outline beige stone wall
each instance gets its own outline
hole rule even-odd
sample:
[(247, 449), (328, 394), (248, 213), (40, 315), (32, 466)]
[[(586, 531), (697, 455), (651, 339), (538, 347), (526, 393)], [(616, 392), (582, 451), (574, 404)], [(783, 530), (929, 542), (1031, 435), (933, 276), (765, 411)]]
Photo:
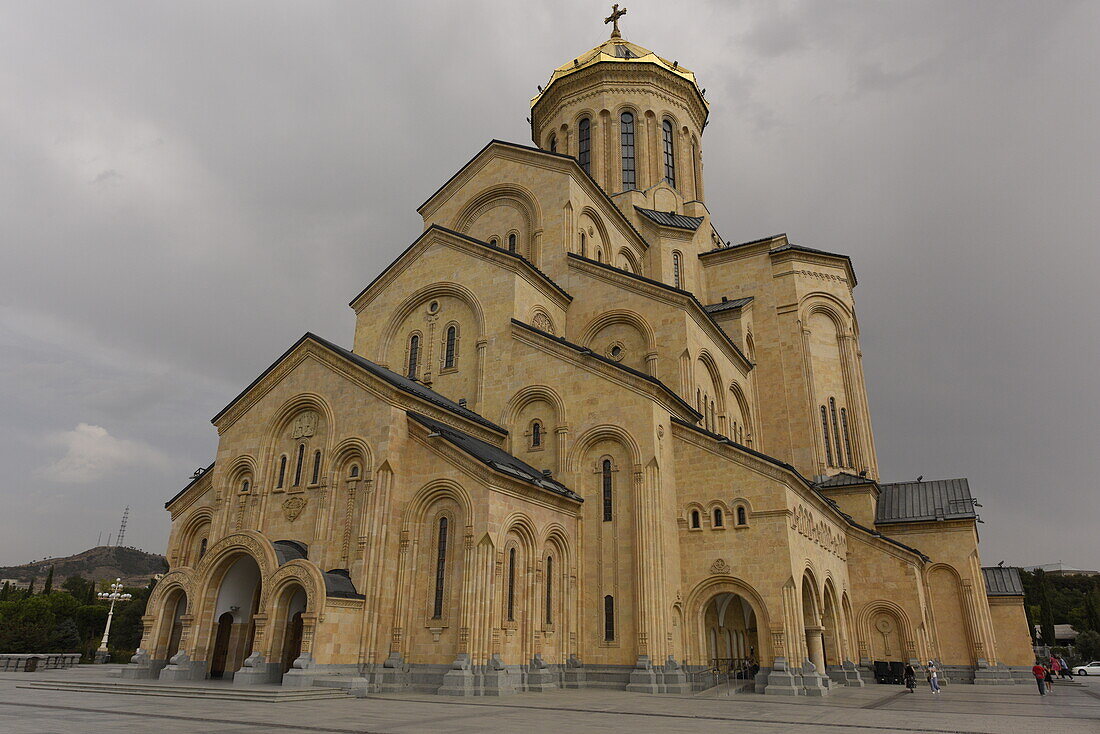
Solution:
[(1023, 597), (987, 597), (996, 638), (998, 661), (1002, 664), (1013, 666), (1031, 666), (1034, 662), (1034, 654), (1031, 638), (1029, 634)]

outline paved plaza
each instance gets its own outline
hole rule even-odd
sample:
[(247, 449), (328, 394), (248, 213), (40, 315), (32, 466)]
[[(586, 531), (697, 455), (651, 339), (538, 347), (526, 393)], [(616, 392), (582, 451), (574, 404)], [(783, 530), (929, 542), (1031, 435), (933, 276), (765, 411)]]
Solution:
[[(307, 732), (349, 734), (393, 732), (515, 732), (537, 730), (565, 734), (598, 730), (644, 732), (746, 731), (761, 734), (776, 732), (972, 732), (986, 734), (1013, 734), (1036, 731), (1056, 731), (1063, 734), (1100, 732), (1100, 677), (1056, 685), (1054, 695), (1039, 697), (1032, 686), (993, 687), (949, 686), (935, 698), (924, 687), (911, 695), (896, 686), (870, 685), (862, 689), (840, 689), (825, 699), (779, 699), (751, 694), (726, 695), (712, 691), (692, 696), (658, 696), (599, 690), (563, 691), (522, 694), (503, 699), (457, 700), (428, 695), (396, 695), (273, 703), (143, 695), (94, 693), (26, 688), (32, 680), (109, 681), (109, 666), (30, 674), (0, 673), (0, 731), (10, 734), (45, 734), (101, 731), (116, 728), (136, 734), (171, 731), (175, 734), (219, 732)], [(206, 683), (211, 692), (232, 688), (228, 683)]]

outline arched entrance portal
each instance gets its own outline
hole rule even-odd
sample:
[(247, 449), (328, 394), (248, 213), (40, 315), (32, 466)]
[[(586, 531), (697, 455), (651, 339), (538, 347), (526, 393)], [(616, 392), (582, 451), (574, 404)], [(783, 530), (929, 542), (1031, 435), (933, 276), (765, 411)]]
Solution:
[(178, 653), (182, 632), (181, 617), (186, 613), (187, 600), (186, 595), (182, 590), (176, 593), (174, 601), (171, 598), (165, 608), (171, 610), (171, 620), (166, 650), (163, 659), (169, 660)]
[(214, 622), (212, 632), (209, 677), (214, 678), (229, 677), (238, 670), (251, 652), (255, 631), (253, 617), (258, 610), (261, 587), (261, 575), (259, 566), (251, 556), (241, 554), (229, 567), (222, 578), (212, 615)]
[(748, 677), (755, 672), (751, 669), (758, 664), (758, 624), (754, 608), (744, 597), (735, 593), (724, 592), (714, 595), (704, 608), (703, 617), (708, 664), (724, 672), (731, 672), (740, 677)]
[(289, 584), (279, 593), (276, 601), (274, 622), (275, 638), (271, 649), (278, 652), (281, 673), (285, 674), (292, 668), (295, 660), (301, 655), (303, 634), (303, 615), (307, 609), (307, 595), (303, 587), (297, 584)]

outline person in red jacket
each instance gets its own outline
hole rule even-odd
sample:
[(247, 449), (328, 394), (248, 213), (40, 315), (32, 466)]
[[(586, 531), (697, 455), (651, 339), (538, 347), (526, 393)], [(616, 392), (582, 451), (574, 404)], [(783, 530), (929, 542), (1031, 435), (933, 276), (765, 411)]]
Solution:
[(1040, 695), (1046, 695), (1046, 689), (1045, 680), (1047, 673), (1045, 667), (1037, 661), (1033, 667), (1032, 672), (1036, 680), (1036, 681)]

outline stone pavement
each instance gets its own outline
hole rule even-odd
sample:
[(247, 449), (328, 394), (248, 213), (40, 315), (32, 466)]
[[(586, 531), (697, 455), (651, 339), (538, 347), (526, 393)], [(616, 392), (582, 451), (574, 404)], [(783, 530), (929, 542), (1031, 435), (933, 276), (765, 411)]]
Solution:
[(759, 734), (813, 732), (860, 734), (871, 732), (960, 732), (980, 734), (1013, 734), (1035, 731), (1096, 734), (1100, 729), (1100, 678), (1080, 679), (1078, 684), (1056, 684), (1054, 696), (1040, 697), (1032, 686), (991, 687), (949, 686), (935, 698), (924, 687), (910, 695), (898, 687), (870, 685), (862, 689), (842, 689), (824, 699), (777, 699), (753, 694), (724, 695), (720, 690), (692, 696), (655, 696), (614, 691), (588, 690), (524, 694), (502, 699), (453, 700), (435, 696), (397, 695), (281, 703), (266, 703), (25, 689), (28, 680), (107, 680), (108, 666), (84, 667), (38, 674), (0, 674), (0, 732), (7, 734), (37, 734), (87, 732), (117, 728), (133, 733), (265, 732), (353, 734), (392, 732), (512, 732), (536, 729), (562, 734), (600, 730), (646, 732), (744, 731)]

